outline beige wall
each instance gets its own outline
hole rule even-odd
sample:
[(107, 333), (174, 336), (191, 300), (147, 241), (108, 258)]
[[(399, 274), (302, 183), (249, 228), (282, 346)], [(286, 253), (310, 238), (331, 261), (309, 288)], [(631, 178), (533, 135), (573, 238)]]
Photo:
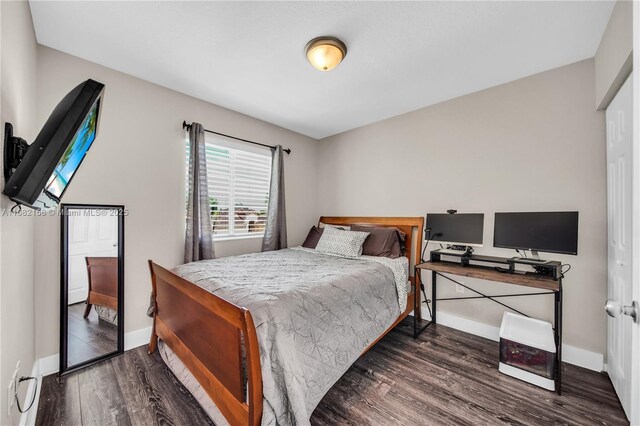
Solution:
[[(594, 60), (587, 60), (422, 109), (325, 139), (320, 142), (320, 204), (323, 214), (348, 215), (423, 215), (427, 212), (441, 212), (453, 208), (461, 212), (481, 212), (485, 214), (484, 247), (477, 249), (478, 253), (512, 256), (514, 251), (492, 248), (493, 214), (497, 211), (528, 211), (579, 210), (579, 256), (545, 255), (573, 265), (565, 281), (564, 326), (565, 343), (587, 350), (605, 354), (606, 324), (602, 308), (606, 295), (606, 195), (604, 114), (594, 109)], [(440, 310), (499, 327), (503, 310), (487, 301), (441, 302)], [(552, 300), (530, 298), (508, 301), (538, 317), (552, 321)], [(522, 289), (464, 278), (489, 294)], [(458, 296), (450, 285), (442, 284), (442, 295)]]
[[(0, 255), (1, 259), (0, 274), (0, 424), (17, 424), (20, 416), (15, 404), (12, 409), (11, 416), (7, 418), (7, 388), (17, 362), (21, 362), (20, 375), (30, 375), (34, 361), (34, 274), (33, 270), (34, 230), (34, 217), (22, 216), (8, 216), (3, 212), (14, 204), (7, 198), (2, 196), (0, 203), (3, 213), (0, 218)], [(5, 121), (14, 124), (14, 133), (32, 143), (36, 133), (35, 108), (36, 96), (35, 88), (36, 76), (36, 43), (28, 3), (22, 2), (0, 2), (1, 32), (0, 47), (1, 53), (0, 112), (3, 137)], [(21, 395), (23, 399), (27, 388), (23, 383)]]
[[(286, 192), (289, 245), (300, 245), (317, 216), (315, 198), (309, 196), (309, 191), (317, 187), (316, 174), (317, 141), (253, 118), (216, 106), (40, 45), (38, 52), (38, 123), (44, 122), (56, 103), (75, 85), (87, 78), (92, 78), (106, 84), (104, 101), (98, 138), (78, 172), (64, 197), (65, 203), (123, 204), (130, 211), (125, 220), (125, 323), (126, 333), (152, 325), (145, 313), (149, 299), (150, 283), (147, 258), (169, 267), (182, 263), (184, 238), (185, 207), (184, 134), (181, 126), (182, 120), (202, 122), (207, 128), (269, 144), (281, 144), (294, 150), (285, 160)], [(58, 353), (59, 277), (59, 217), (36, 218), (36, 343), (36, 353), (40, 357)], [(222, 256), (260, 250), (261, 239), (215, 243), (217, 255)]]
[(596, 77), (595, 86), (596, 104), (599, 109), (605, 109), (608, 105), (631, 72), (632, 68), (633, 33), (633, 2), (626, 0), (618, 0), (613, 10), (609, 21), (598, 48), (595, 58), (595, 67)]

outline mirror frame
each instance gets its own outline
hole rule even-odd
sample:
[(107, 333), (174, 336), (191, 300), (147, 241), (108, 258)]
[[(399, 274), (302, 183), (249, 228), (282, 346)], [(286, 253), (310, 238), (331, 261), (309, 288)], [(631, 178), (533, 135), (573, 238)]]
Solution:
[[(125, 209), (123, 205), (75, 204), (61, 204), (61, 246), (60, 269), (61, 290), (60, 301), (60, 342), (59, 375), (63, 375), (114, 357), (124, 353), (124, 226)], [(118, 341), (116, 350), (82, 362), (68, 367), (68, 254), (69, 250), (68, 233), (68, 214), (69, 210), (94, 210), (118, 210), (118, 316), (117, 335)]]

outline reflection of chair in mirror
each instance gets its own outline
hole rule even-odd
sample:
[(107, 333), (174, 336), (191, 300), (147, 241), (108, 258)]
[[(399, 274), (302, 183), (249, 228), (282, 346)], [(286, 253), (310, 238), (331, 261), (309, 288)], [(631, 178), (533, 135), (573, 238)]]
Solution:
[[(88, 274), (88, 294), (84, 316), (85, 319), (89, 316), (92, 306), (96, 304), (96, 311), (101, 319), (105, 320), (111, 323), (116, 323), (118, 304), (118, 257), (86, 257), (87, 270)], [(99, 307), (109, 308), (107, 310), (99, 309)]]

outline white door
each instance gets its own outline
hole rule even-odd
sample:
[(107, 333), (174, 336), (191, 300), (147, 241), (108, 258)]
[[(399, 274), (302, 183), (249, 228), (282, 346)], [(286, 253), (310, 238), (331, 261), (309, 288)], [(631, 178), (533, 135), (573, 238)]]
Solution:
[(85, 301), (88, 295), (88, 278), (85, 257), (117, 257), (118, 226), (116, 215), (107, 214), (112, 212), (108, 210), (93, 210), (79, 209), (71, 211), (69, 218), (69, 231), (68, 239), (69, 243), (68, 262), (68, 304), (73, 304)]
[(630, 76), (606, 110), (607, 144), (608, 228), (608, 299), (606, 307), (608, 313), (613, 316), (608, 319), (607, 368), (609, 375), (627, 416), (631, 418), (633, 404), (637, 403), (632, 396), (632, 360), (637, 355), (633, 344), (634, 322), (632, 317), (633, 289), (632, 273), (634, 260), (632, 256), (633, 216), (633, 122), (632, 110), (633, 102), (632, 79)]

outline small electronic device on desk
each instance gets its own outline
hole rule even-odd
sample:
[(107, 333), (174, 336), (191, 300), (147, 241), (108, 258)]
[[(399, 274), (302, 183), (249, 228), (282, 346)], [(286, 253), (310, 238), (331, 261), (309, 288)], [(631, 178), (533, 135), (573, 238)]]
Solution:
[(547, 275), (557, 280), (562, 275), (562, 263), (558, 261), (549, 261), (537, 260), (529, 258), (519, 257), (508, 258), (507, 260), (509, 267), (508, 273), (525, 273), (525, 271), (521, 271), (517, 269), (517, 265), (525, 265), (533, 267), (535, 272), (542, 275)]

